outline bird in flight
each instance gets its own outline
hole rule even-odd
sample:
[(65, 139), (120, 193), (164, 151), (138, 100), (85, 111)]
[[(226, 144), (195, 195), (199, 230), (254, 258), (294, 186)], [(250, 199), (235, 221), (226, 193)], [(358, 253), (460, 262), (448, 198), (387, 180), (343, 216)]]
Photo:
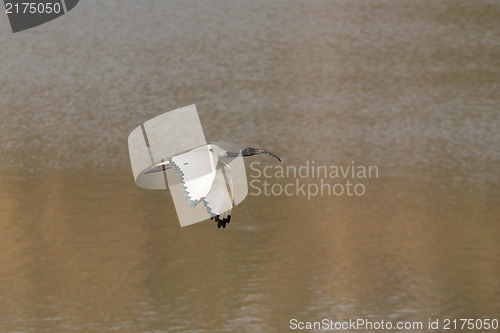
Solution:
[(171, 157), (162, 162), (155, 165), (143, 172), (145, 174), (160, 172), (173, 168), (178, 172), (181, 187), (183, 191), (189, 206), (194, 207), (201, 203), (204, 205), (211, 219), (216, 222), (218, 228), (225, 228), (231, 219), (231, 211), (233, 199), (233, 180), (230, 166), (222, 159), (227, 158), (234, 158), (240, 156), (244, 157), (262, 154), (274, 157), (281, 162), (281, 159), (276, 155), (265, 150), (248, 147), (239, 153), (228, 151), (217, 145), (213, 144), (208, 144)]

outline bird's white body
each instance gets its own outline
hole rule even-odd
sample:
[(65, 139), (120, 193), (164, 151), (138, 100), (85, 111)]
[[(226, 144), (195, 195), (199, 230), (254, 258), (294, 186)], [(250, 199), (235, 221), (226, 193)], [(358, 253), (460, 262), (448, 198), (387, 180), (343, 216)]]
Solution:
[(205, 206), (211, 218), (213, 218), (224, 227), (230, 218), (230, 213), (233, 206), (233, 191), (231, 170), (228, 164), (223, 161), (219, 158), (227, 156), (227, 151), (219, 146), (214, 144), (208, 144), (171, 157), (166, 161), (156, 164), (144, 173), (159, 172), (173, 167), (178, 172), (180, 183), (189, 206), (193, 207), (202, 202)]

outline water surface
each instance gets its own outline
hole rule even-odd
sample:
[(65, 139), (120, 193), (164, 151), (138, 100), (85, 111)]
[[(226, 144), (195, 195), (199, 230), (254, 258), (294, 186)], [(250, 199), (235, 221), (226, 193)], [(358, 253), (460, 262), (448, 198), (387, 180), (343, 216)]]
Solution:
[[(0, 97), (0, 331), (5, 332), (287, 332), (290, 319), (309, 320), (363, 318), (394, 321), (474, 317), (498, 318), (500, 306), (500, 230), (499, 226), (500, 106), (500, 5), (494, 1), (307, 1), (111, 1), (101, 2), (88, 0), (58, 20), (23, 33), (11, 34), (6, 16), (0, 15)], [(321, 165), (376, 164), (380, 177), (364, 181), (367, 193), (361, 197), (249, 197), (234, 210), (230, 227), (219, 231), (211, 221), (180, 229), (169, 192), (146, 191), (135, 187), (128, 160), (127, 135), (140, 123), (163, 112), (196, 103), (207, 140), (256, 144), (280, 155), (286, 165), (303, 165), (307, 159)], [(276, 161), (252, 157), (264, 165)], [(288, 179), (274, 179), (284, 185)]]

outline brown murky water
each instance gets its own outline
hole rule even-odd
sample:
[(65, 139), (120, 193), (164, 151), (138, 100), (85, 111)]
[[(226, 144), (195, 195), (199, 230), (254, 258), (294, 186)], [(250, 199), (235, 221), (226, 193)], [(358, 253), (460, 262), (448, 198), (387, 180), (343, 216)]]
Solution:
[[(290, 318), (305, 320), (364, 318), (395, 321), (406, 320), (427, 322), (428, 318), (500, 318), (500, 111), (500, 4), (495, 1), (168, 1), (86, 1), (62, 18), (24, 33), (11, 34), (6, 15), (0, 15), (0, 276), (0, 332), (288, 332)], [(127, 136), (138, 124), (158, 114), (196, 102), (207, 140), (249, 143), (277, 152), (288, 165), (302, 165), (309, 159), (319, 165), (377, 165), (380, 177), (364, 181), (366, 194), (360, 197), (250, 196), (234, 210), (230, 228), (218, 231), (211, 221), (180, 229), (169, 192), (145, 191), (134, 186), (128, 158)], [(274, 161), (253, 157), (264, 165)], [(273, 179), (283, 185), (288, 179)]]

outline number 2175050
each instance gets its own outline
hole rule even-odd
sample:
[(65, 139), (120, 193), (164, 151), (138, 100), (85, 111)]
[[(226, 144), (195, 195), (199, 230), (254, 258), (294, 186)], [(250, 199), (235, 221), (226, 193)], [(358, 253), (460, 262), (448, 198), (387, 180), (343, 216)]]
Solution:
[(497, 319), (444, 319), (444, 325), (443, 329), (448, 330), (448, 329), (457, 330), (457, 329), (464, 330), (472, 330), (483, 329), (487, 330), (491, 329), (495, 330), (499, 328), (499, 323)]
[(40, 3), (32, 2), (14, 3), (10, 3), (8, 1), (5, 5), (7, 14), (43, 14), (60, 13), (62, 9), (61, 4), (56, 2), (54, 3)]

